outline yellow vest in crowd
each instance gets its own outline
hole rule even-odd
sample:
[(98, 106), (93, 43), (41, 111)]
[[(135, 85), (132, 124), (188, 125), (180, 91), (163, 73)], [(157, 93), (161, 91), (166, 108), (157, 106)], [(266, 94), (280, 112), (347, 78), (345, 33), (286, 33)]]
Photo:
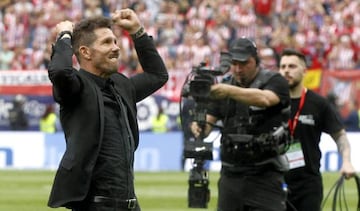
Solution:
[(57, 118), (56, 114), (52, 113), (51, 112), (45, 119), (41, 119), (40, 122), (40, 131), (48, 133), (55, 133), (56, 131), (56, 118)]
[(165, 114), (160, 114), (160, 117), (157, 116), (153, 117), (151, 122), (152, 124), (152, 131), (156, 133), (162, 133), (167, 132), (168, 116)]

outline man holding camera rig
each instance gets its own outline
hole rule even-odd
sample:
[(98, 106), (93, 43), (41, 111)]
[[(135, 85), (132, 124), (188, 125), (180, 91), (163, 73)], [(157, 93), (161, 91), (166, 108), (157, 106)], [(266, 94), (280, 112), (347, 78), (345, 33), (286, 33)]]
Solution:
[[(223, 124), (221, 143), (221, 158), (222, 164), (221, 175), (218, 185), (218, 211), (253, 211), (257, 210), (276, 211), (285, 211), (286, 193), (283, 189), (284, 181), (284, 171), (288, 170), (288, 165), (283, 155), (290, 139), (287, 127), (290, 108), (290, 100), (288, 86), (286, 80), (277, 72), (264, 70), (260, 68), (256, 45), (250, 39), (242, 37), (236, 40), (230, 47), (229, 51), (232, 62), (231, 68), (232, 76), (220, 83), (211, 86), (209, 104), (206, 117), (206, 124), (193, 123), (190, 128), (196, 137), (206, 137), (210, 132), (217, 121), (221, 120)], [(205, 125), (202, 129), (201, 125)]]

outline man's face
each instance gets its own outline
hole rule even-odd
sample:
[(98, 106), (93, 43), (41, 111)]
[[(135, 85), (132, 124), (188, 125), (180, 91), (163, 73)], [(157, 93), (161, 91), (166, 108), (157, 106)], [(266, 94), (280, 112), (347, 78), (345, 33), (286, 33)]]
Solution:
[(92, 64), (100, 75), (106, 74), (110, 74), (118, 71), (119, 61), (118, 62), (120, 50), (117, 44), (117, 40), (114, 34), (111, 29), (107, 28), (101, 28), (94, 30), (97, 37), (96, 41), (90, 47), (91, 56), (90, 54)]
[(304, 75), (306, 67), (303, 61), (296, 56), (294, 55), (290, 55), (292, 56), (283, 56), (280, 60), (280, 64), (279, 71), (280, 73), (288, 82), (290, 89), (292, 89), (302, 84), (302, 82)]
[(242, 62), (234, 60), (233, 59), (231, 69), (234, 79), (243, 86), (248, 86), (252, 81), (256, 75), (257, 71), (256, 61), (254, 57), (250, 57), (247, 61)]

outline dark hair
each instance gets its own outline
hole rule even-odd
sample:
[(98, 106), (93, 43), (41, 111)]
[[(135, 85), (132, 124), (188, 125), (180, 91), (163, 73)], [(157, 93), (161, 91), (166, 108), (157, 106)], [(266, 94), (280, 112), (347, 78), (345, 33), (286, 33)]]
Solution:
[(307, 60), (304, 54), (301, 53), (301, 52), (294, 49), (288, 48), (287, 48), (283, 50), (281, 54), (280, 58), (284, 56), (296, 56), (301, 60), (304, 62), (305, 66), (307, 66)]
[(96, 39), (97, 38), (94, 32), (96, 29), (103, 28), (107, 28), (112, 29), (112, 19), (101, 16), (97, 16), (85, 19), (84, 19), (78, 23), (76, 25), (73, 31), (72, 39), (72, 43), (73, 49), (75, 55), (79, 62), (79, 48), (81, 45), (88, 46), (92, 45), (93, 43)]

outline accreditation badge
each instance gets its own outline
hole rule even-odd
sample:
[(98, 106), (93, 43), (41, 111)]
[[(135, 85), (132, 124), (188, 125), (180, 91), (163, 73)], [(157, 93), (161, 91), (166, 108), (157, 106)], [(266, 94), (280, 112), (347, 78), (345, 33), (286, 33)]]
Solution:
[(288, 160), (289, 164), (289, 169), (293, 169), (305, 166), (305, 164), (304, 155), (302, 150), (301, 143), (298, 141), (294, 141), (289, 147), (289, 148), (285, 154)]

